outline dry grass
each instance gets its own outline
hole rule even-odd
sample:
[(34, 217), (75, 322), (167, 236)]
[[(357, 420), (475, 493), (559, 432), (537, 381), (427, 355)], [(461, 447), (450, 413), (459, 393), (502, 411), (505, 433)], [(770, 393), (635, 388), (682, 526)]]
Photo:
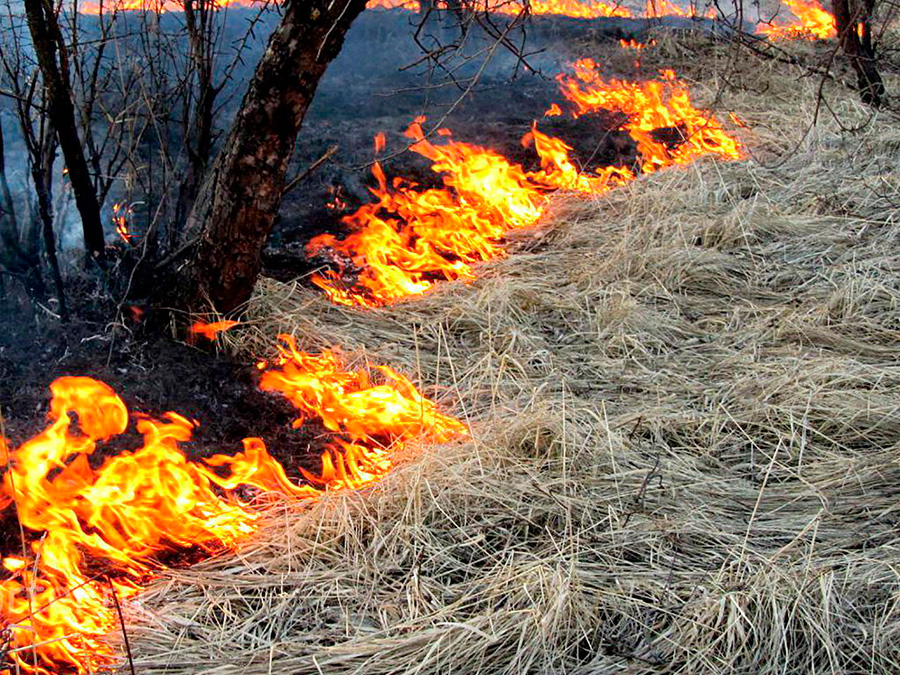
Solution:
[[(293, 331), (307, 349), (333, 344), (404, 370), (472, 425), (473, 441), (416, 452), (382, 483), (361, 493), (333, 495), (310, 507), (274, 506), (266, 529), (241, 551), (167, 576), (129, 610), (139, 673), (295, 674), (382, 673), (900, 673), (900, 226), (898, 215), (900, 129), (886, 120), (870, 120), (856, 131), (843, 131), (829, 114), (800, 142), (815, 108), (816, 81), (770, 63), (735, 64), (733, 78), (766, 93), (731, 91), (721, 101), (753, 126), (744, 136), (757, 159), (730, 164), (709, 162), (648, 177), (590, 203), (560, 202), (547, 230), (519, 237), (513, 255), (485, 268), (478, 283), (446, 286), (430, 297), (381, 311), (343, 311), (298, 285), (261, 282), (253, 305), (254, 329), (243, 332), (241, 348), (264, 352), (276, 331)], [(867, 114), (847, 92), (828, 86), (830, 104), (845, 127), (864, 123)], [(697, 75), (709, 100), (719, 81)]]

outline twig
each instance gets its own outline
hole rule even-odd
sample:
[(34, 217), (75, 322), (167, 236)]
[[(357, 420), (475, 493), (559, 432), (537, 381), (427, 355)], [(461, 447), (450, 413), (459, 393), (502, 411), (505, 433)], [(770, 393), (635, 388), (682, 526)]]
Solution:
[(282, 190), (282, 196), (284, 196), (312, 174), (318, 168), (332, 157), (340, 147), (336, 144), (329, 147), (325, 153), (314, 162), (305, 170), (289, 182)]
[(136, 675), (134, 663), (123, 615), (116, 591), (111, 579), (107, 575), (106, 580), (109, 586), (122, 631), (123, 639), (130, 669), (131, 675)]
[(199, 243), (201, 237), (197, 236), (187, 242), (177, 249), (172, 253), (154, 266), (154, 271), (159, 270), (169, 265), (190, 249)]

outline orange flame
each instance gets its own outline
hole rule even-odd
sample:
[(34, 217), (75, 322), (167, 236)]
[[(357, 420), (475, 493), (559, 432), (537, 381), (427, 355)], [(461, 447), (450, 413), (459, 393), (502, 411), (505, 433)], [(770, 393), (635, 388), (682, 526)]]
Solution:
[(541, 171), (528, 173), (529, 178), (536, 183), (551, 188), (574, 191), (586, 194), (600, 194), (617, 185), (621, 185), (635, 178), (635, 174), (627, 168), (613, 166), (601, 167), (598, 172), (590, 173), (581, 171), (573, 164), (569, 154), (572, 148), (560, 140), (541, 133), (534, 124), (531, 131), (523, 137), (522, 144), (527, 147), (533, 144), (541, 161)]
[(628, 8), (621, 6), (617, 3), (612, 4), (595, 0), (582, 1), (578, 0), (531, 0), (531, 14), (536, 15), (543, 15), (547, 14), (560, 15), (577, 18), (590, 19), (605, 17), (631, 17), (632, 13)]
[(217, 334), (229, 330), (241, 323), (233, 320), (222, 320), (217, 322), (208, 323), (201, 321), (195, 323), (189, 328), (190, 334), (204, 337), (209, 340), (214, 340)]
[(740, 159), (743, 155), (738, 141), (727, 134), (715, 117), (694, 107), (687, 89), (670, 70), (661, 71), (661, 79), (642, 82), (632, 82), (613, 79), (605, 80), (600, 76), (596, 62), (590, 59), (583, 59), (575, 63), (575, 77), (564, 75), (558, 78), (563, 95), (576, 107), (575, 116), (599, 110), (618, 111), (628, 117), (622, 126), (636, 141), (641, 160), (641, 170), (646, 173), (668, 166), (690, 163), (701, 156), (711, 154), (730, 159)]
[[(554, 15), (585, 19), (592, 19), (608, 17), (633, 17), (634, 13), (627, 7), (615, 2), (606, 2), (602, 0), (530, 0), (530, 11), (532, 15)], [(87, 0), (79, 5), (79, 12), (97, 15), (102, 11), (106, 14), (124, 11), (183, 12), (183, 0)], [(476, 11), (513, 16), (520, 14), (525, 6), (522, 0), (481, 0), (474, 5)], [(693, 17), (697, 16), (695, 8), (684, 9), (667, 0), (648, 0), (647, 17), (676, 16)], [(368, 0), (367, 10), (386, 10), (399, 9), (417, 13), (422, 11), (422, 4), (417, 0)], [(217, 6), (249, 7), (264, 2), (264, 0), (218, 0)], [(716, 12), (714, 6), (703, 15), (709, 18), (715, 18)], [(445, 3), (438, 3), (439, 7), (446, 8)]]
[(209, 552), (234, 546), (257, 529), (259, 514), (230, 491), (248, 485), (298, 498), (314, 498), (326, 490), (360, 488), (379, 479), (391, 468), (393, 452), (412, 441), (443, 442), (468, 433), (462, 422), (443, 414), (403, 376), (386, 367), (377, 369), (377, 385), (367, 371), (346, 371), (335, 351), (314, 355), (298, 352), (291, 337), (282, 336), (286, 343), (275, 364), (262, 375), (261, 388), (282, 393), (297, 406), (301, 421), (319, 417), (336, 438), (322, 455), (322, 471), (317, 476), (303, 471), (308, 483), (293, 483), (259, 438), (244, 439), (244, 451), (233, 456), (216, 455), (202, 463), (187, 460), (178, 445), (189, 440), (195, 423), (175, 413), (167, 413), (161, 422), (140, 415), (135, 426), (144, 439), (142, 447), (106, 458), (94, 469), (90, 460), (100, 444), (125, 432), (130, 419), (124, 403), (107, 384), (85, 377), (64, 377), (53, 382), (49, 428), (14, 450), (0, 437), (0, 450), (7, 461), (0, 496), (14, 505), (29, 542), (27, 555), (8, 555), (1, 561), (9, 576), (0, 583), (0, 612), (13, 643), (7, 655), (21, 672), (51, 675), (61, 672), (88, 673), (112, 665), (117, 652), (106, 636), (115, 629), (117, 619), (110, 601), (113, 591), (120, 598), (132, 597), (144, 587), (149, 575), (165, 567), (159, 556), (190, 547)]
[(828, 39), (836, 36), (835, 20), (833, 15), (827, 11), (815, 0), (784, 0), (785, 4), (796, 18), (789, 23), (758, 24), (756, 33), (778, 39), (795, 39), (799, 38), (812, 39)]
[(545, 112), (544, 116), (547, 117), (562, 116), (563, 112), (557, 103), (552, 103), (549, 109)]
[[(379, 163), (372, 168), (379, 185), (371, 191), (378, 200), (341, 219), (350, 232), (343, 239), (331, 234), (318, 235), (309, 244), (307, 253), (329, 255), (336, 267), (311, 278), (336, 304), (376, 307), (426, 293), (441, 280), (473, 280), (473, 264), (503, 255), (502, 239), (510, 230), (532, 226), (543, 215), (547, 192), (556, 188), (595, 195), (635, 178), (634, 170), (613, 166), (586, 173), (572, 162), (570, 146), (533, 128), (522, 140), (526, 147), (533, 145), (541, 161), (540, 171), (528, 172), (491, 150), (453, 140), (437, 146), (424, 138), (419, 118), (405, 133), (416, 141), (410, 149), (432, 160), (432, 170), (442, 175), (443, 188), (423, 189), (409, 181), (396, 177), (390, 185)], [(734, 159), (743, 156), (737, 141), (728, 135), (714, 117), (693, 107), (687, 90), (670, 71), (664, 71), (661, 80), (647, 82), (603, 81), (593, 60), (583, 59), (575, 64), (575, 77), (560, 76), (561, 91), (575, 107), (574, 117), (601, 109), (625, 113), (624, 127), (636, 141), (641, 160), (639, 169), (646, 173), (669, 165), (685, 164), (707, 153)], [(554, 103), (546, 116), (561, 115), (562, 109)], [(437, 134), (450, 139), (450, 132), (441, 129)]]
[[(316, 254), (327, 250), (337, 258), (338, 268), (313, 277), (313, 282), (324, 290), (337, 304), (374, 306), (425, 293), (440, 279), (473, 279), (472, 264), (502, 255), (500, 241), (508, 230), (534, 224), (542, 214), (544, 198), (522, 169), (491, 150), (452, 140), (438, 147), (424, 138), (420, 118), (408, 128), (407, 135), (415, 140), (411, 150), (432, 160), (432, 170), (442, 175), (445, 188), (423, 190), (411, 182), (396, 177), (390, 187), (379, 163), (372, 168), (379, 185), (371, 191), (378, 201), (361, 207), (357, 212), (341, 219), (352, 232), (342, 240), (326, 233), (310, 241), (309, 253)], [(343, 278), (355, 269), (359, 270), (354, 283), (348, 287)]]
[(420, 3), (416, 0), (370, 0), (367, 4), (367, 9), (405, 9), (414, 12), (419, 12), (421, 9)]
[(129, 232), (128, 223), (129, 219), (133, 212), (131, 208), (122, 203), (114, 203), (112, 208), (113, 212), (112, 219), (117, 234), (121, 237), (123, 241), (132, 246), (133, 244), (134, 235)]

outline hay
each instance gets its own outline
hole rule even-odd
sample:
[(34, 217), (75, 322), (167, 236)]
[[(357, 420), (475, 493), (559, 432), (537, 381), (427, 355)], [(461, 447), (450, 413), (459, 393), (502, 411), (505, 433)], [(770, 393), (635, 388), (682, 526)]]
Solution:
[(832, 107), (848, 133), (828, 115), (804, 138), (819, 84), (781, 66), (737, 63), (731, 74), (749, 87), (767, 82), (766, 95), (731, 91), (722, 102), (753, 126), (745, 136), (758, 162), (704, 163), (647, 177), (590, 203), (561, 200), (546, 229), (513, 242), (514, 255), (484, 267), (476, 284), (449, 284), (424, 299), (373, 312), (338, 309), (299, 285), (263, 281), (252, 304), (253, 327), (240, 334), (242, 350), (265, 354), (276, 331), (294, 332), (306, 349), (339, 344), (352, 353), (400, 368), (472, 425), (472, 442), (414, 451), (387, 480), (361, 493), (332, 495), (311, 506), (274, 505), (264, 531), (239, 551), (166, 576), (128, 610), (138, 672), (238, 674), (401, 673), (894, 673), (900, 671), (900, 358), (900, 259), (898, 209), (900, 131), (885, 120), (873, 119), (838, 84), (826, 87)]

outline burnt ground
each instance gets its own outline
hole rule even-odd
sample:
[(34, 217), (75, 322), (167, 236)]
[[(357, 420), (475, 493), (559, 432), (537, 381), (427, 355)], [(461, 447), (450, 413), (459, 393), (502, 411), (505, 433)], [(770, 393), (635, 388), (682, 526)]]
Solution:
[[(108, 383), (124, 401), (134, 421), (135, 412), (158, 418), (170, 410), (199, 422), (193, 439), (182, 448), (193, 459), (217, 453), (232, 454), (240, 449), (241, 438), (259, 435), (294, 475), (299, 464), (316, 469), (311, 453), (321, 449), (320, 429), (308, 424), (298, 432), (289, 427), (297, 415), (292, 405), (279, 395), (257, 389), (257, 372), (252, 363), (219, 353), (209, 343), (193, 345), (163, 336), (140, 336), (107, 326), (100, 315), (78, 317), (65, 326), (53, 319), (21, 311), (5, 313), (0, 334), (0, 394), (6, 435), (14, 447), (45, 427), (50, 394), (49, 384), (58, 377), (83, 374)], [(136, 433), (106, 443), (102, 454), (141, 447)]]
[[(103, 319), (106, 311), (85, 312), (65, 326), (43, 312), (37, 314), (0, 302), (0, 400), (6, 437), (15, 448), (47, 427), (50, 393), (49, 384), (58, 377), (84, 374), (109, 384), (123, 400), (131, 414), (127, 433), (99, 444), (90, 461), (96, 469), (106, 457), (141, 448), (142, 440), (135, 428), (136, 412), (158, 419), (167, 411), (174, 411), (198, 423), (191, 441), (179, 445), (189, 458), (196, 459), (219, 453), (232, 455), (242, 449), (241, 439), (252, 436), (262, 437), (272, 455), (283, 464), (290, 478), (301, 481), (300, 467), (316, 472), (320, 469), (318, 459), (329, 436), (321, 425), (310, 421), (297, 430), (290, 428), (297, 411), (279, 394), (263, 392), (257, 388), (257, 370), (250, 361), (238, 360), (214, 350), (210, 344), (195, 346), (163, 336), (128, 335), (120, 328), (112, 331)], [(0, 556), (21, 550), (18, 526), (13, 508), (0, 509)], [(204, 555), (202, 551), (180, 550), (166, 564), (186, 564)]]

